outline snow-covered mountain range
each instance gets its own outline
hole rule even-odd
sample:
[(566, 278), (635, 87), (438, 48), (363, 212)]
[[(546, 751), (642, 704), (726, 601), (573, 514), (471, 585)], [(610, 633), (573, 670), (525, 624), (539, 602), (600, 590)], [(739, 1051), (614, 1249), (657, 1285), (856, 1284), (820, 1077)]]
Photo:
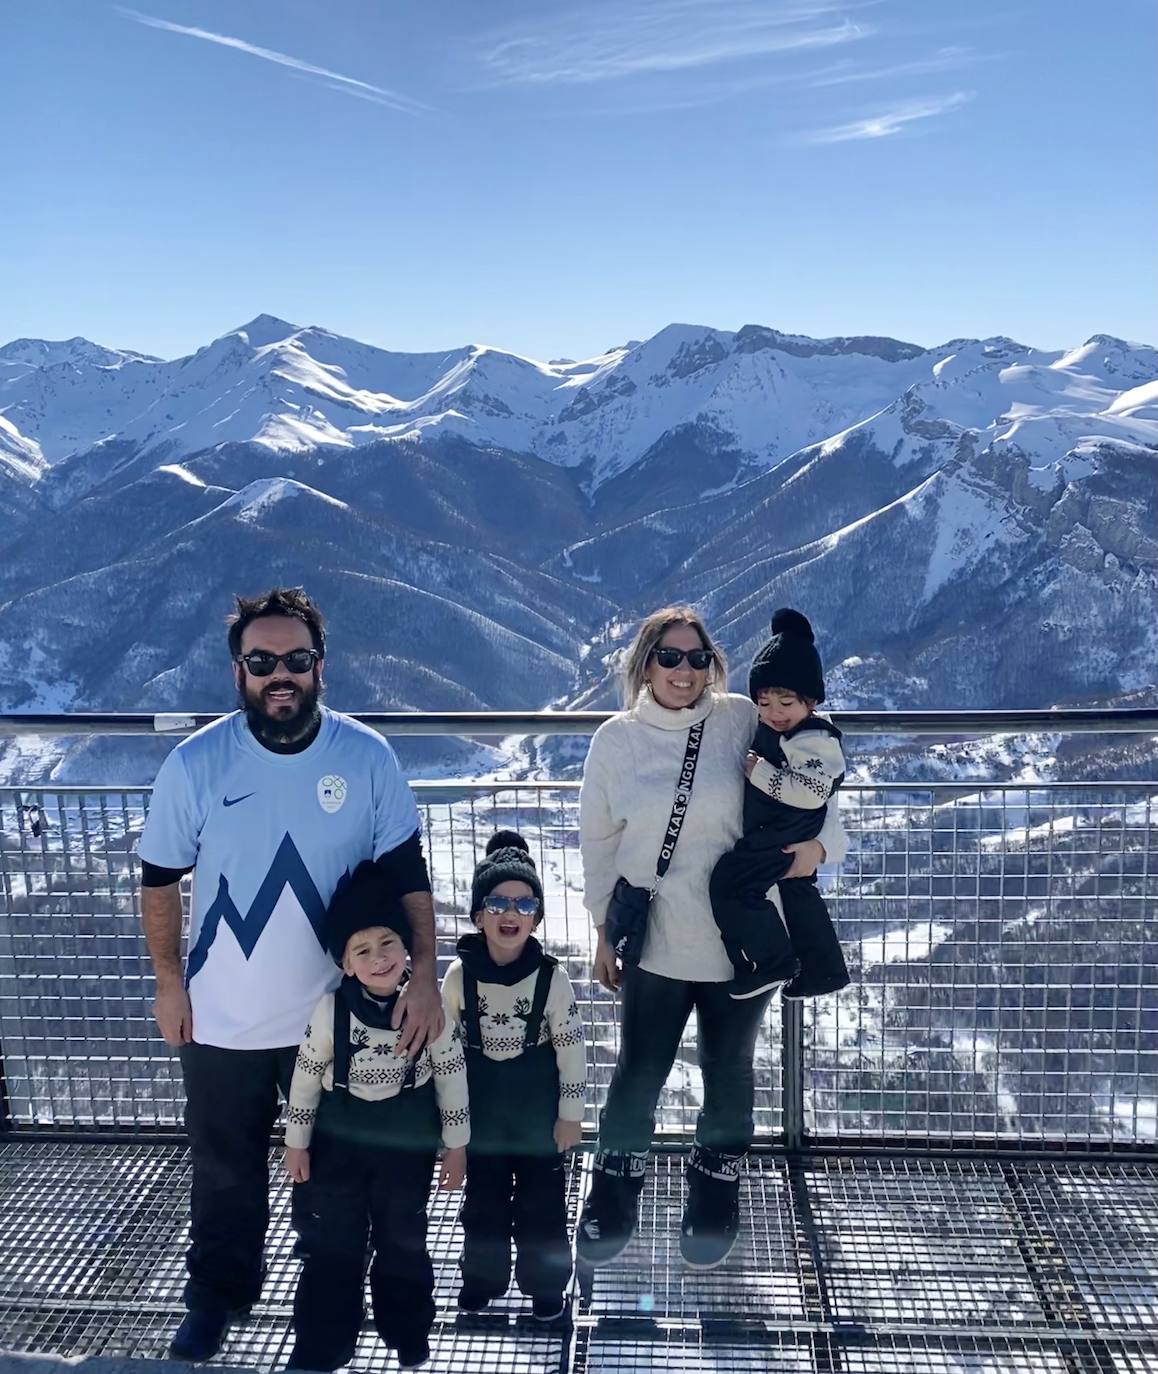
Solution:
[(877, 336), (816, 340), (750, 324), (735, 332), (679, 324), (591, 359), (543, 363), (485, 346), (406, 355), (262, 315), (187, 357), (166, 361), (85, 341), (18, 340), (0, 348), (0, 709), (214, 709), (230, 705), (221, 624), (233, 590), (304, 581), (332, 618), (331, 701), (353, 708), (516, 708), (612, 702), (608, 660), (638, 615), (673, 598), (702, 603), (741, 676), (776, 604), (796, 604), (812, 617), (827, 665), (833, 706), (1020, 707), (1155, 697), (1158, 541), (1158, 351), (1099, 334), (1071, 351), (1040, 351), (1005, 338), (956, 340), (930, 349)]

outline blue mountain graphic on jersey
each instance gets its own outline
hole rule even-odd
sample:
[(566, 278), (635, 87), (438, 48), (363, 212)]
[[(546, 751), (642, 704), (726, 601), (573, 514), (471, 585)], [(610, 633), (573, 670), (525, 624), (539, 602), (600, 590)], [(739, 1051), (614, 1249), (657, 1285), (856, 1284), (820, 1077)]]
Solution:
[(321, 946), (325, 949), (324, 928), (325, 904), (288, 831), (284, 837), (246, 915), (242, 915), (231, 897), (227, 878), (221, 874), (216, 898), (205, 914), (196, 944), (189, 954), (186, 975), (186, 986), (204, 965), (222, 920), (232, 930), (247, 961), (255, 948), (285, 887), (290, 887), (308, 918)]

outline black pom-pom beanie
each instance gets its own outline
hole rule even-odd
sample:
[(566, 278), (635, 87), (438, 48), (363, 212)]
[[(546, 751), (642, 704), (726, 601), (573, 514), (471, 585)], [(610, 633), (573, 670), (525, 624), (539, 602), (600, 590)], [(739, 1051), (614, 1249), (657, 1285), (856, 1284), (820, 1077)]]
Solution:
[(752, 663), (749, 676), (749, 693), (754, 702), (760, 689), (783, 688), (815, 702), (823, 702), (825, 694), (822, 664), (815, 646), (812, 628), (807, 618), (799, 612), (789, 608), (780, 608), (773, 613), (771, 624), (772, 636), (756, 655)]

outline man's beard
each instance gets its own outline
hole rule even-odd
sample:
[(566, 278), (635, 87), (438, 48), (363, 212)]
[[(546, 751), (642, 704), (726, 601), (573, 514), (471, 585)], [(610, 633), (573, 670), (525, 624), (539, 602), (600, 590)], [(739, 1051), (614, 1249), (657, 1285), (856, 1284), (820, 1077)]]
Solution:
[[(300, 741), (316, 729), (320, 717), (319, 704), (321, 688), (316, 673), (309, 687), (301, 688), (283, 681), (266, 683), (253, 698), (242, 686), (239, 696), (251, 732), (259, 741), (276, 745), (289, 745)], [(292, 685), (298, 697), (295, 710), (288, 714), (270, 715), (265, 704), (265, 694), (274, 687), (284, 688)]]

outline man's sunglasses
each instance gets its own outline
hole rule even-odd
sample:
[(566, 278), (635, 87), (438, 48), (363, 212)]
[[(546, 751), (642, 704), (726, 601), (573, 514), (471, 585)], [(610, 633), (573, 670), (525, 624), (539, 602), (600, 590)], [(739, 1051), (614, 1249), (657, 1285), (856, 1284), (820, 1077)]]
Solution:
[(483, 909), (492, 915), (503, 915), (512, 910), (520, 916), (525, 917), (533, 917), (539, 914), (541, 904), (539, 899), (535, 897), (519, 897), (515, 898), (493, 895), (489, 895), (483, 898)]
[(705, 670), (712, 664), (714, 657), (712, 651), (705, 649), (694, 649), (687, 651), (673, 647), (660, 647), (651, 651), (658, 665), (665, 669), (675, 669), (686, 658), (692, 669), (699, 671)]
[(312, 648), (299, 648), (280, 655), (265, 651), (254, 651), (244, 654), (238, 655), (236, 661), (243, 664), (253, 677), (268, 677), (274, 672), (279, 662), (284, 664), (287, 670), (292, 674), (303, 674), (309, 672), (320, 657), (319, 652)]

